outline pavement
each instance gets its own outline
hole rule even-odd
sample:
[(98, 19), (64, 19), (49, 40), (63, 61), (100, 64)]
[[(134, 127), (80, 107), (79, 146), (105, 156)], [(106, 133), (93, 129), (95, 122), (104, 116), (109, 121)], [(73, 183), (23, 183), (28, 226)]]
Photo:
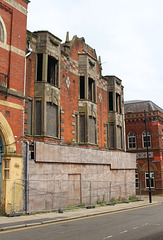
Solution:
[(141, 201), (131, 202), (127, 203), (123, 203), (112, 205), (102, 206), (98, 206), (94, 208), (86, 209), (88, 208), (82, 208), (70, 210), (64, 210), (63, 213), (54, 212), (42, 213), (33, 214), (10, 217), (4, 216), (0, 216), (0, 231), (4, 231), (14, 229), (28, 227), (39, 225), (46, 224), (68, 220), (71, 220), (80, 218), (93, 216), (103, 214), (111, 213), (125, 210), (134, 209), (141, 207), (149, 206), (161, 203), (163, 203), (163, 196), (157, 197), (159, 196), (152, 196), (152, 203), (149, 203), (149, 199), (148, 196), (142, 196)]

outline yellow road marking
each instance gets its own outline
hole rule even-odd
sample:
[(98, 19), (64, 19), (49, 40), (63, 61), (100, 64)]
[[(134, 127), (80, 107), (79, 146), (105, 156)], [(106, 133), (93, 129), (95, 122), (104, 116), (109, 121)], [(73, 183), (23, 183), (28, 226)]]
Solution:
[(133, 211), (138, 209), (150, 207), (158, 205), (161, 205), (161, 203), (157, 203), (149, 206), (144, 206), (136, 207), (132, 209), (118, 210), (114, 212), (106, 213), (100, 213), (96, 215), (83, 217), (76, 218), (68, 220), (62, 220), (57, 222), (49, 223), (45, 224), (47, 223), (41, 225), (41, 224), (39, 225), (28, 227), (29, 226), (17, 229), (9, 230), (5, 231), (4, 229), (4, 231), (0, 231), (0, 234), (2, 234), (14, 232), (26, 230), (37, 228), (47, 227), (48, 226), (60, 224), (65, 223), (77, 221), (88, 219), (89, 219), (101, 216), (116, 214), (122, 212)]

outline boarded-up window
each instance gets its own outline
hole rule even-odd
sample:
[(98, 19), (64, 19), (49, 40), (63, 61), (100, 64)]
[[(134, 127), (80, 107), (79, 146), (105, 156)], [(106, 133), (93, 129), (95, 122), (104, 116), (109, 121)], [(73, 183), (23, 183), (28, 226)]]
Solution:
[(80, 99), (84, 99), (85, 97), (85, 77), (84, 76), (80, 76)]
[(116, 94), (116, 111), (119, 113), (121, 113), (121, 97), (117, 92)]
[(114, 148), (114, 124), (110, 124), (109, 127), (109, 132), (110, 144), (110, 148)]
[(118, 149), (122, 149), (122, 128), (119, 126), (117, 126), (117, 147)]
[(50, 56), (48, 56), (48, 69), (47, 82), (55, 86), (58, 86), (58, 60), (57, 60), (54, 58)]
[(75, 115), (75, 141), (78, 142), (78, 115)]
[(92, 78), (88, 78), (88, 100), (94, 102), (95, 102), (95, 82)]
[(96, 119), (93, 117), (89, 117), (88, 132), (89, 139), (89, 143), (94, 143), (95, 145), (96, 141)]
[(32, 101), (30, 100), (28, 100), (28, 108), (27, 115), (28, 113), (27, 120), (27, 133), (31, 135), (32, 133)]
[(108, 149), (109, 145), (108, 143), (109, 143), (108, 130), (108, 124), (106, 124), (106, 146)]
[(79, 118), (79, 137), (80, 137), (79, 141), (82, 143), (86, 142), (85, 141), (85, 115), (80, 115)]
[(43, 59), (43, 54), (37, 54), (37, 81), (42, 81), (42, 73)]
[(113, 92), (109, 92), (109, 111), (113, 111)]
[(36, 124), (35, 122), (36, 130), (36, 135), (41, 135), (41, 122), (42, 124), (41, 118), (42, 120), (41, 115), (41, 111), (42, 113), (41, 108), (41, 101), (36, 101)]
[(58, 106), (51, 103), (52, 102), (47, 102), (46, 107), (46, 114), (47, 118), (46, 119), (46, 131), (47, 135), (55, 137), (58, 137)]

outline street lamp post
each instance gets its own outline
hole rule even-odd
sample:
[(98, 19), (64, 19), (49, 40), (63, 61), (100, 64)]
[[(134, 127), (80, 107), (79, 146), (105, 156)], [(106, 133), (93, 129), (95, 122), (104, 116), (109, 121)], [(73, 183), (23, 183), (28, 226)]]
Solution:
[(151, 192), (151, 181), (150, 172), (149, 157), (148, 144), (148, 140), (147, 127), (147, 123), (146, 110), (144, 110), (145, 122), (146, 136), (146, 141), (147, 149), (147, 153), (148, 167), (148, 171), (149, 185), (149, 203), (152, 203)]

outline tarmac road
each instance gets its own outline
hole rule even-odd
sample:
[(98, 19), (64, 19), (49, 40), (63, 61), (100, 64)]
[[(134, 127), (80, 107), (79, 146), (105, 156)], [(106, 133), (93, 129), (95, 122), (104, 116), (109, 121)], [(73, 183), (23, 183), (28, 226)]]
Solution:
[(142, 207), (135, 209), (128, 209), (117, 212), (107, 213), (101, 215), (86, 217), (47, 224), (29, 227), (30, 228), (15, 229), (4, 232), (0, 232), (0, 240), (44, 240), (52, 240), (102, 240), (106, 239), (121, 240), (163, 240), (163, 204), (161, 203), (157, 205), (150, 205)]

